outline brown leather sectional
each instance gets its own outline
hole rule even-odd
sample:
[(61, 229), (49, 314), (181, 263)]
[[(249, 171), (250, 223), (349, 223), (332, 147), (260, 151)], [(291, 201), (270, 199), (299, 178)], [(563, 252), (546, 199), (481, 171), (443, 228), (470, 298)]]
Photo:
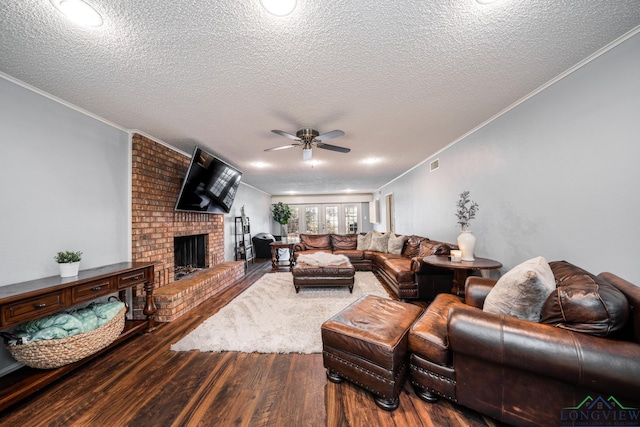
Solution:
[(409, 331), (410, 379), (420, 397), (429, 402), (434, 402), (441, 396), (511, 425), (526, 426), (593, 425), (584, 423), (615, 416), (617, 421), (631, 421), (640, 415), (640, 288), (610, 273), (595, 276), (567, 262), (549, 262), (557, 285), (556, 290), (546, 300), (539, 323), (484, 312), (481, 306), (496, 280), (477, 277), (467, 278), (465, 303), (452, 294), (439, 294)]
[(414, 235), (408, 237), (400, 254), (392, 254), (369, 250), (357, 250), (357, 235), (321, 234), (320, 235), (300, 234), (300, 242), (294, 245), (295, 256), (302, 254), (318, 252), (326, 252), (346, 255), (356, 270), (375, 271), (394, 292), (399, 299), (433, 299), (437, 294), (451, 291), (452, 283), (452, 272), (447, 269), (442, 269), (426, 265), (422, 260), (427, 255), (445, 255), (456, 246), (449, 244)]

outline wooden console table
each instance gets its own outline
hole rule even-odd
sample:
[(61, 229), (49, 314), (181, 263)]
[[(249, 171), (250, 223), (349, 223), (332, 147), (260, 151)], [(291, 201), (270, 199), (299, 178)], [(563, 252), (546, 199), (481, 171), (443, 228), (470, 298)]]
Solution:
[(0, 412), (45, 386), (78, 368), (105, 351), (137, 333), (144, 331), (151, 332), (154, 328), (154, 316), (156, 309), (153, 299), (154, 277), (154, 263), (126, 262), (80, 271), (76, 277), (63, 278), (56, 276), (0, 287), (0, 331), (22, 323), (61, 311), (83, 303), (88, 303), (97, 298), (117, 293), (120, 300), (124, 302), (129, 313), (130, 308), (126, 298), (126, 289), (143, 284), (145, 295), (145, 305), (143, 309), (146, 320), (127, 320), (123, 332), (114, 343), (97, 353), (79, 361), (56, 369), (46, 370), (23, 367), (0, 378)]
[(443, 255), (431, 255), (423, 258), (423, 261), (428, 264), (437, 267), (445, 268), (453, 270), (453, 279), (452, 294), (456, 295), (464, 300), (465, 296), (465, 285), (466, 279), (471, 271), (478, 270), (487, 270), (498, 269), (502, 267), (501, 263), (497, 261), (489, 259), (476, 257), (474, 261), (466, 261), (454, 262), (450, 260), (449, 256)]
[[(291, 270), (295, 264), (294, 249), (294, 242), (290, 243), (279, 241), (270, 243), (272, 258), (272, 270), (275, 271), (281, 268), (285, 268)], [(281, 263), (279, 251), (281, 249), (288, 249), (289, 255), (288, 263)]]

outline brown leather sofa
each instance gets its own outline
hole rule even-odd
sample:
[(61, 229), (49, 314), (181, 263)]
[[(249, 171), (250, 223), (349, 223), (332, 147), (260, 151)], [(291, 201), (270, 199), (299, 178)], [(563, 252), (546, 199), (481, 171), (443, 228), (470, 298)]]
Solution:
[(358, 235), (320, 234), (321, 235), (300, 234), (300, 242), (294, 245), (295, 256), (317, 252), (326, 252), (346, 255), (356, 270), (375, 271), (400, 299), (433, 299), (437, 294), (451, 291), (453, 274), (450, 270), (438, 268), (426, 265), (422, 260), (426, 255), (447, 255), (451, 249), (456, 247), (447, 243), (435, 241), (419, 236), (408, 236), (400, 254), (394, 254), (377, 251), (357, 249), (357, 243)]
[(323, 252), (346, 255), (356, 270), (363, 270), (368, 271), (372, 270), (372, 263), (370, 259), (365, 259), (363, 251), (357, 250), (357, 235), (319, 234), (299, 234), (300, 241), (294, 245), (294, 252), (296, 259), (299, 254), (308, 254), (318, 252)]
[(451, 294), (439, 294), (424, 313), (413, 325), (409, 333), (410, 379), (418, 395), (425, 401), (434, 402), (441, 396), (511, 425), (536, 426), (583, 425), (610, 417), (631, 421), (640, 414), (640, 288), (610, 273), (595, 276), (567, 262), (562, 261), (549, 263), (556, 282), (556, 289), (543, 304), (540, 323), (484, 312), (482, 308), (486, 296), (495, 284), (494, 280), (478, 277), (468, 277), (465, 302)]

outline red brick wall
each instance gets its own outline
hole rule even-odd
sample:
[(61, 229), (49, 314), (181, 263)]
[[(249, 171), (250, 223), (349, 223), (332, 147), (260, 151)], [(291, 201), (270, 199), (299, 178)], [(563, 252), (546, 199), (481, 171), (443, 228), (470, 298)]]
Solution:
[(132, 144), (132, 261), (153, 261), (155, 265), (155, 277), (156, 289), (173, 282), (174, 258), (173, 237), (198, 234), (206, 234), (208, 251), (207, 267), (212, 267), (224, 261), (224, 214), (208, 214), (175, 212), (174, 208), (181, 184), (189, 164), (190, 158), (139, 134), (134, 134)]

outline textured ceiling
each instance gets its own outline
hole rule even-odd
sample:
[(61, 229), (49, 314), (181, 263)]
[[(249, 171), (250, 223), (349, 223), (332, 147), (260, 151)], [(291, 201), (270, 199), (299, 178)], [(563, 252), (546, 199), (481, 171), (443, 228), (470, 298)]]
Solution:
[[(639, 0), (502, 0), (483, 6), (474, 0), (414, 1), (381, 0), (376, 2), (337, 0), (300, 0), (293, 14), (279, 18), (266, 13), (258, 0), (229, 1), (90, 0), (106, 21), (100, 28), (88, 29), (71, 25), (45, 0), (0, 1), (0, 71), (125, 128), (136, 129), (189, 153), (199, 144), (243, 170), (243, 181), (274, 195), (355, 192), (372, 192), (640, 24)], [(303, 162), (300, 148), (264, 153), (264, 149), (293, 142), (270, 132), (273, 128), (292, 133), (303, 127), (313, 127), (322, 133), (341, 128), (347, 135), (327, 142), (351, 148), (349, 155), (314, 148), (314, 164)], [(379, 161), (373, 165), (362, 162), (372, 157)]]

